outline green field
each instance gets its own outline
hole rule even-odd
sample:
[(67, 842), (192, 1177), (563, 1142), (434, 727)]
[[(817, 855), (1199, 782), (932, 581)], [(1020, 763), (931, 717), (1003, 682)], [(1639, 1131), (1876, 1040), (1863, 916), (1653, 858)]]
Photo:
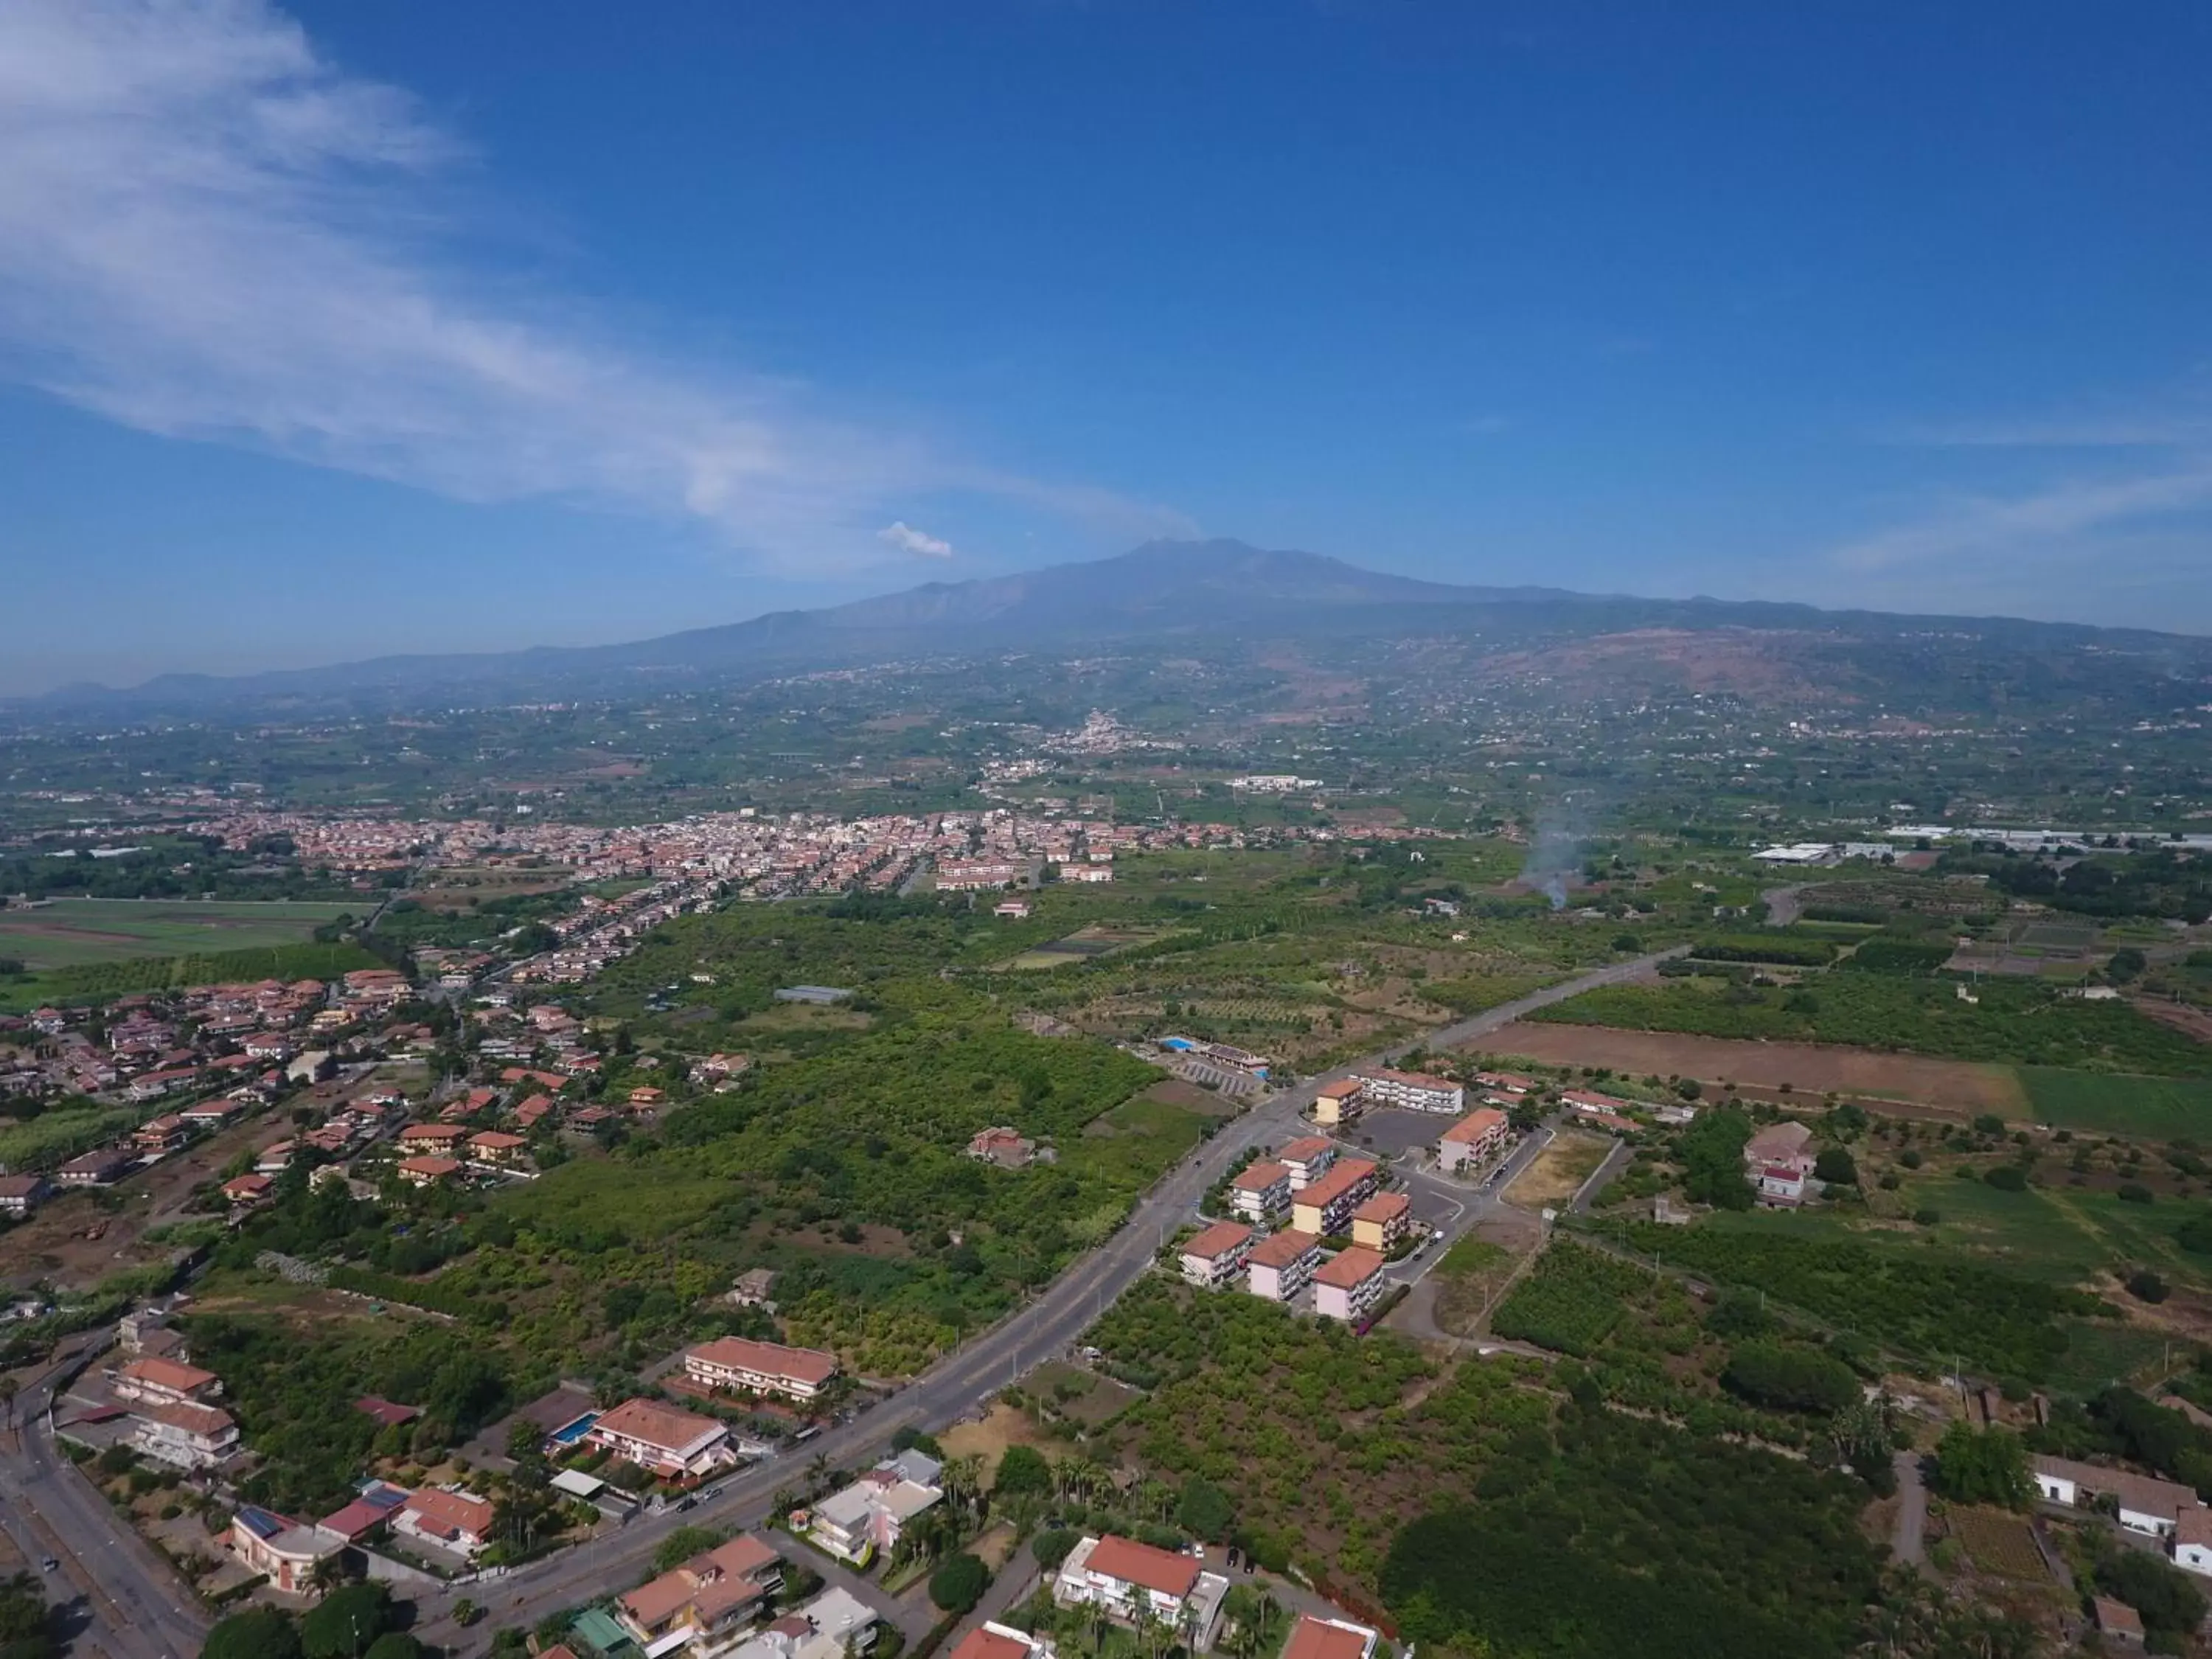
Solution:
[(27, 908), (0, 912), (0, 957), (20, 959), (33, 971), (155, 957), (209, 955), (306, 942), (317, 927), (366, 905), (301, 902), (216, 902), (62, 899)]
[(2020, 1073), (2038, 1120), (2058, 1127), (2162, 1140), (2212, 1136), (2212, 1079), (2160, 1078), (2092, 1073), (2049, 1067), (2021, 1067)]

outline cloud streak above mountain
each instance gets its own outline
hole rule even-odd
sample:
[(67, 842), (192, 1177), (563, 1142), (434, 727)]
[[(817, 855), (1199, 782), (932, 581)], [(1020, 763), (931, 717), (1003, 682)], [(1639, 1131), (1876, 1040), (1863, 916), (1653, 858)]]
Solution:
[(834, 417), (767, 376), (697, 374), (618, 339), (563, 296), (535, 292), (460, 258), (445, 201), (466, 149), (402, 91), (347, 76), (324, 60), (297, 24), (259, 0), (0, 0), (0, 372), (130, 427), (175, 438), (231, 443), (479, 502), (549, 497), (704, 522), (775, 564), (863, 562), (885, 556), (871, 531), (888, 507), (933, 492), (967, 492), (1109, 522), (1174, 530), (1185, 520), (1092, 486), (1006, 477), (913, 435)]

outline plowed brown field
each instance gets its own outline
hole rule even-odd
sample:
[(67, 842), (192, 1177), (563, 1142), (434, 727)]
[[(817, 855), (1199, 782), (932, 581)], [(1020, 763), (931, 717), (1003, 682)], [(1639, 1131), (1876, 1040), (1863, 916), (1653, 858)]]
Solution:
[(1828, 1091), (1916, 1103), (1974, 1114), (1990, 1112), (2027, 1120), (2033, 1115), (2016, 1074), (2008, 1067), (1816, 1044), (1749, 1042), (1583, 1025), (1516, 1022), (1480, 1040), (1483, 1053), (1521, 1056), (1548, 1064), (1602, 1066), (1629, 1074), (1690, 1077), (1708, 1084), (1730, 1083), (1765, 1091), (1788, 1083), (1794, 1092), (1819, 1096)]

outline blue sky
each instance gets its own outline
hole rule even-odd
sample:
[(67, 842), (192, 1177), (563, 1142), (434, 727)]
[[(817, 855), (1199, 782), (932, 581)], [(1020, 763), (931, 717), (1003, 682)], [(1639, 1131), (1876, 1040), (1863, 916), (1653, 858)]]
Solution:
[(14, 613), (0, 690), (432, 650), (618, 639), (908, 585), (1115, 552), (1155, 534), (1219, 533), (1448, 579), (2037, 616), (2212, 631), (2211, 13), (2194, 3), (1896, 6), (943, 0), (943, 3), (258, 3), (253, 0), (0, 0), (0, 557)]

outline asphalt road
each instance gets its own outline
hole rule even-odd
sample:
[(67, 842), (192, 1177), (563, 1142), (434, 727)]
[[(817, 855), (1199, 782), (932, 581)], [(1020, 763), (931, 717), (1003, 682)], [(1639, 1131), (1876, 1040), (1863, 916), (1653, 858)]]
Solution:
[[(429, 1595), (418, 1633), (425, 1639), (465, 1651), (502, 1626), (522, 1626), (640, 1581), (659, 1540), (678, 1523), (759, 1524), (779, 1489), (800, 1486), (805, 1465), (818, 1455), (834, 1467), (853, 1467), (883, 1453), (901, 1426), (939, 1427), (957, 1421), (1042, 1361), (1063, 1352), (1146, 1270), (1171, 1233), (1243, 1152), (1291, 1133), (1322, 1084), (1342, 1071), (1295, 1085), (1231, 1121), (1153, 1187), (1120, 1231), (1026, 1304), (944, 1358), (877, 1408), (775, 1458), (724, 1479), (714, 1503), (638, 1518), (618, 1531), (515, 1571)], [(19, 1455), (0, 1461), (0, 1495), (7, 1498), (4, 1522), (34, 1560), (51, 1553), (88, 1602), (92, 1639), (112, 1659), (185, 1659), (197, 1652), (209, 1620), (157, 1555), (125, 1527), (56, 1451), (46, 1418), (51, 1377), (22, 1393), (18, 1420), (28, 1419)], [(1678, 950), (1609, 967), (1528, 995), (1376, 1055), (1368, 1063), (1390, 1063), (1413, 1049), (1463, 1047), (1536, 1009), (1595, 988), (1634, 978)], [(472, 1636), (450, 1620), (450, 1606), (465, 1594), (489, 1613)]]
[(191, 1592), (153, 1550), (73, 1468), (56, 1446), (48, 1414), (56, 1380), (71, 1362), (66, 1361), (21, 1390), (15, 1402), (17, 1427), (10, 1455), (0, 1459), (0, 1521), (33, 1565), (50, 1556), (59, 1563), (56, 1572), (41, 1576), (49, 1598), (70, 1607), (76, 1652), (84, 1653), (88, 1641), (112, 1659), (187, 1659), (198, 1651), (210, 1621)]

